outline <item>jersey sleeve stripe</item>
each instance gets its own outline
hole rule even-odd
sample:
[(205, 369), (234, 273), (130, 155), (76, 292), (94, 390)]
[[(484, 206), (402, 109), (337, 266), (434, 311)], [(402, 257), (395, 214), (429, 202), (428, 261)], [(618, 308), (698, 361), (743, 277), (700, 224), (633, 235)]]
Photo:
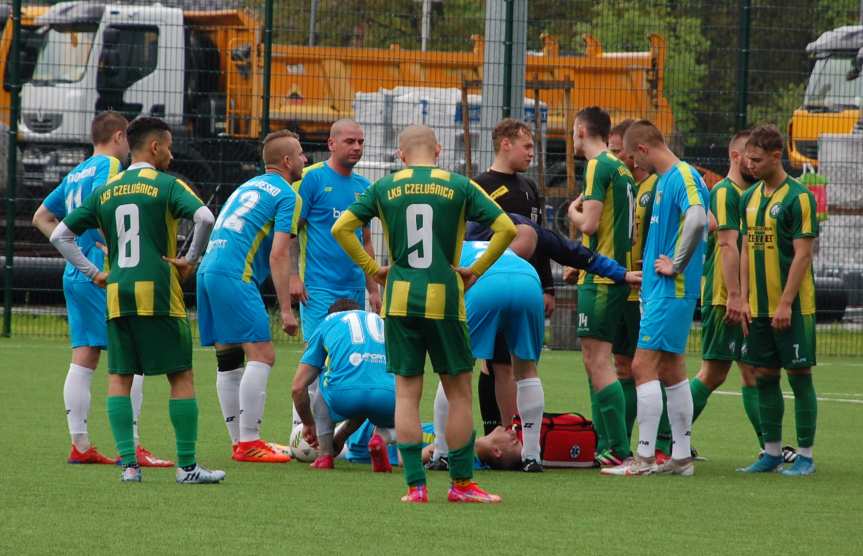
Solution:
[(586, 172), (585, 177), (585, 185), (584, 196), (587, 197), (593, 195), (593, 188), (596, 170), (598, 163), (597, 159), (591, 159), (587, 164)]
[(482, 195), (496, 204), (497, 204), (493, 197), (492, 197), (477, 183), (473, 180), (469, 179), (470, 184), (478, 190)]
[(113, 157), (109, 157), (109, 168), (108, 177), (109, 179), (114, 176), (118, 174), (120, 167), (120, 161)]
[(303, 203), (302, 197), (295, 191), (294, 207), (293, 209), (291, 225), (291, 232), (294, 236), (298, 234), (299, 222), (300, 216), (302, 211)]
[(702, 205), (698, 192), (695, 178), (692, 174), (691, 168), (687, 165), (681, 162), (677, 167), (683, 180), (686, 191), (688, 201), (691, 206)]
[(801, 223), (801, 234), (813, 234), (812, 219), (812, 211), (809, 194), (804, 192), (798, 195), (798, 200), (800, 205), (802, 222)]
[(724, 187), (717, 190), (717, 200), (716, 204), (717, 212), (716, 216), (717, 222), (717, 226), (725, 226), (728, 224), (727, 205), (727, 197), (728, 191)]
[(193, 191), (191, 187), (182, 180), (178, 178), (175, 181), (197, 200), (203, 204), (203, 202), (197, 194)]

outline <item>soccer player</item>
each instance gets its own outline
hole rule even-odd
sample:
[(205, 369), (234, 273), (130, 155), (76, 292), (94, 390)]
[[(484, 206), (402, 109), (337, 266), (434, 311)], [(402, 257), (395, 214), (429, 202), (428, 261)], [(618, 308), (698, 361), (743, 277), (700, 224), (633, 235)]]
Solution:
[[(508, 248), (465, 295), (469, 335), (474, 356), (483, 359), (494, 351), (499, 337), (503, 336), (514, 371), (507, 379), (516, 383), (517, 393), (515, 403), (516, 411), (521, 418), (524, 435), (521, 469), (526, 472), (542, 472), (539, 430), (544, 408), (544, 393), (536, 367), (542, 350), (545, 324), (540, 281), (536, 271), (527, 260), (533, 255), (530, 251), (519, 254)], [(445, 392), (440, 385), (435, 398), (434, 421), (438, 440), (432, 464), (434, 469), (443, 469), (447, 464), (448, 451), (443, 432), (448, 414)], [(596, 271), (619, 281), (640, 279), (635, 273), (628, 274), (617, 262), (596, 254), (592, 259)], [(488, 247), (488, 241), (466, 241), (462, 249), (460, 266), (467, 267), (480, 257)], [(513, 414), (506, 414), (507, 429), (512, 422)]]
[[(582, 109), (576, 116), (573, 133), (575, 153), (589, 159), (585, 170), (583, 194), (570, 205), (569, 214), (572, 223), (582, 234), (583, 245), (616, 261), (628, 269), (631, 265), (634, 181), (631, 174), (623, 162), (608, 151), (608, 140), (611, 124), (609, 114), (597, 106)], [(631, 455), (626, 424), (626, 399), (612, 363), (612, 345), (623, 317), (630, 288), (624, 284), (614, 284), (612, 280), (583, 272), (578, 281), (578, 335), (581, 340), (583, 358), (588, 377), (594, 423), (598, 430), (598, 436), (608, 440), (596, 459), (609, 465), (618, 465)]]
[[(643, 265), (642, 255), (653, 205), (657, 175), (646, 171), (635, 164), (634, 157), (624, 149), (623, 140), (626, 131), (635, 120), (627, 119), (612, 128), (609, 134), (609, 151), (626, 164), (636, 183), (633, 237), (631, 256), (631, 268), (640, 271)], [(627, 436), (630, 441), (637, 413), (637, 400), (636, 389), (631, 367), (637, 344), (639, 333), (639, 325), (641, 314), (640, 287), (631, 287), (612, 347), (612, 352), (617, 375), (623, 389), (626, 402), (625, 420), (627, 429)], [(671, 434), (666, 411), (664, 410), (657, 437), (656, 462), (665, 462), (671, 453)], [(607, 444), (607, 440), (598, 435), (598, 447)], [(601, 459), (597, 462), (601, 465), (609, 463)], [(597, 450), (599, 457), (608, 453)]]
[[(453, 482), (447, 498), (453, 502), (500, 502), (500, 497), (485, 492), (472, 482), (474, 445), (471, 380), (474, 361), (466, 328), (463, 293), (500, 256), (516, 234), (515, 225), (477, 184), (462, 176), (435, 167), (441, 148), (432, 129), (425, 126), (408, 126), (399, 136), (400, 157), (408, 167), (376, 182), (339, 219), (333, 227), (333, 235), (355, 262), (386, 287), (385, 322), (387, 369), (396, 375), (396, 430), (409, 490), (403, 502), (427, 503), (426, 476), (421, 457), (422, 446), (419, 410), (426, 353), (431, 357), (433, 368), (439, 375), (450, 403), (447, 437), (447, 445), (459, 447), (450, 452), (449, 469)], [(466, 219), (490, 224), (495, 232), (485, 253), (469, 268), (454, 268), (459, 258)], [(377, 215), (385, 228), (392, 265), (382, 268), (360, 246), (355, 230)]]
[[(475, 181), (512, 217), (513, 213), (527, 218), (541, 228), (543, 216), (543, 202), (536, 183), (522, 173), (528, 170), (534, 156), (534, 139), (530, 128), (525, 122), (512, 118), (507, 118), (500, 121), (493, 130), (492, 137), (496, 157), (487, 171), (475, 177)], [(508, 424), (507, 417), (501, 418), (500, 405), (504, 407), (503, 414), (512, 415), (515, 411), (516, 390), (508, 347), (503, 337), (499, 336), (496, 341), (493, 357), (485, 361), (485, 370), (479, 375), (478, 384), (479, 404), (485, 430), (489, 432), (502, 423)], [(530, 261), (539, 275), (543, 291), (543, 298), (546, 318), (551, 316), (555, 302), (553, 281), (548, 255), (537, 250)]]
[(754, 369), (749, 365), (740, 361), (746, 323), (742, 321), (745, 301), (742, 296), (740, 285), (740, 200), (743, 193), (756, 179), (747, 172), (744, 159), (744, 148), (751, 134), (747, 129), (733, 135), (728, 148), (730, 167), (727, 176), (713, 187), (710, 193), (710, 209), (718, 225), (708, 238), (701, 295), (702, 327), (702, 365), (697, 376), (690, 380), (693, 402), (693, 423), (705, 408), (711, 393), (724, 383), (733, 361), (737, 361), (742, 380), (742, 398), (745, 412), (753, 427), (758, 441), (762, 446), (758, 399)]
[[(637, 386), (639, 437), (637, 455), (618, 466), (603, 468), (603, 474), (628, 476), (652, 474), (658, 471), (687, 476), (694, 473), (690, 442), (692, 415), (692, 399), (683, 355), (699, 293), (708, 225), (707, 188), (696, 170), (676, 157), (667, 146), (661, 133), (652, 123), (642, 120), (632, 124), (624, 135), (625, 150), (633, 155), (637, 165), (660, 176), (656, 186), (655, 199), (643, 256), (645, 262), (642, 289), (643, 310), (640, 322), (640, 335), (632, 367)], [(663, 409), (660, 379), (666, 386), (667, 408), (673, 440), (672, 457), (659, 468), (655, 461), (655, 448), (659, 424)]]
[[(72, 442), (71, 452), (67, 461), (76, 464), (115, 464), (115, 460), (104, 456), (91, 444), (88, 431), (92, 375), (99, 362), (100, 352), (107, 347), (106, 302), (105, 291), (97, 286), (74, 266), (67, 262), (63, 277), (63, 287), (66, 300), (72, 350), (72, 359), (67, 373), (63, 391), (68, 426)], [(122, 160), (128, 158), (129, 148), (126, 136), (127, 119), (117, 112), (107, 111), (96, 115), (91, 125), (93, 155), (73, 169), (45, 199), (33, 216), (33, 223), (48, 239), (61, 219), (83, 203), (93, 190), (102, 185), (119, 172)], [(138, 420), (143, 399), (143, 375), (135, 375), (131, 392), (133, 402), (134, 436), (138, 461), (142, 466), (171, 467), (173, 462), (156, 457), (139, 443)], [(104, 240), (97, 230), (89, 230), (77, 238), (76, 242), (86, 258), (101, 270), (104, 263)]]
[[(339, 298), (355, 299), (360, 306), (365, 306), (364, 288), (368, 291), (370, 308), (375, 312), (380, 312), (381, 299), (378, 285), (350, 260), (335, 242), (330, 231), (334, 222), (369, 186), (369, 180), (352, 170), (363, 156), (364, 134), (362, 127), (352, 120), (343, 119), (335, 122), (331, 127), (328, 142), (330, 156), (328, 160), (306, 167), (301, 180), (295, 187), (303, 201), (299, 223), (300, 257), (292, 262), (291, 291), (293, 298), (301, 302), (300, 310), (303, 338), (306, 343), (327, 314), (328, 308)], [(367, 252), (374, 257), (370, 229), (366, 226), (362, 231), (362, 238)]]
[(780, 383), (780, 368), (785, 367), (794, 396), (798, 449), (798, 455), (791, 467), (782, 471), (785, 476), (805, 476), (815, 472), (813, 452), (817, 413), (817, 400), (812, 379), (812, 368), (816, 363), (815, 293), (812, 265), (813, 244), (819, 232), (814, 195), (801, 183), (787, 175), (782, 166), (783, 138), (775, 126), (760, 126), (753, 129), (746, 144), (745, 153), (750, 173), (760, 180), (743, 194), (740, 205), (742, 226), (741, 291), (749, 306), (744, 308), (744, 319), (750, 318), (749, 333), (742, 350), (742, 361), (755, 367), (764, 453), (756, 462), (742, 470), (751, 473), (776, 471), (784, 461), (781, 451), (782, 427), (784, 404)]
[[(335, 453), (333, 438), (334, 422), (349, 420), (370, 421), (376, 427), (368, 445), (373, 472), (391, 472), (392, 468), (388, 454), (388, 445), (394, 443), (395, 383), (393, 376), (386, 372), (386, 357), (384, 343), (384, 324), (379, 314), (363, 311), (355, 300), (343, 299), (335, 302), (329, 309), (329, 314), (311, 337), (293, 381), (293, 402), (304, 424), (304, 437), (309, 444), (318, 447), (318, 457), (310, 466), (319, 469), (333, 469)], [(320, 384), (314, 392), (315, 399), (310, 400), (308, 386), (317, 380)]]
[(280, 130), (269, 134), (263, 141), (262, 156), (267, 172), (240, 185), (227, 200), (219, 215), (205, 255), (197, 273), (198, 321), (202, 346), (215, 346), (217, 359), (217, 389), (220, 405), (233, 446), (232, 459), (245, 462), (280, 463), (290, 461), (290, 456), (277, 451), (260, 437), (268, 379), (275, 360), (267, 310), (260, 294), (260, 286), (271, 274), (280, 309), (283, 331), (292, 336), (298, 333), (298, 324), (291, 308), (289, 285), (289, 260), (296, 234), (301, 202), (290, 184), (301, 177), (306, 160), (297, 136), (292, 131)]
[[(224, 479), (224, 472), (208, 470), (198, 464), (195, 457), (198, 411), (193, 382), (191, 333), (180, 283), (194, 272), (194, 265), (207, 242), (214, 220), (213, 215), (183, 181), (163, 172), (170, 165), (172, 137), (168, 124), (157, 118), (141, 117), (131, 123), (126, 131), (133, 161), (127, 170), (97, 189), (59, 224), (52, 234), (51, 241), (66, 258), (96, 284), (107, 289), (109, 378), (107, 404), (109, 420), (123, 466), (122, 481), (141, 482), (141, 473), (133, 442), (133, 417), (130, 393), (133, 375), (140, 372), (146, 375), (166, 374), (171, 388), (169, 411), (176, 435), (178, 465), (175, 478), (178, 483), (214, 483)], [(85, 257), (75, 241), (75, 236), (96, 228), (100, 229), (106, 241), (110, 272), (103, 272)], [(194, 219), (194, 239), (185, 257), (177, 257), (177, 226), (180, 218)]]

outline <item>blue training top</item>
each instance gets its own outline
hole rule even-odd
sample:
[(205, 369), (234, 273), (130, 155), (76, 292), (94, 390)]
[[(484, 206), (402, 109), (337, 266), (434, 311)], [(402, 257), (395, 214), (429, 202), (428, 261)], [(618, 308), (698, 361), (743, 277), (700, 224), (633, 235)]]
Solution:
[[(120, 160), (104, 155), (94, 155), (77, 165), (43, 201), (44, 206), (59, 220), (63, 220), (67, 215), (80, 206), (93, 190), (104, 184), (120, 171)], [(98, 229), (89, 229), (76, 238), (76, 243), (87, 258), (98, 268), (103, 268), (104, 254), (96, 244), (106, 242)], [(90, 278), (84, 275), (68, 261), (64, 271), (64, 280), (89, 282)]]

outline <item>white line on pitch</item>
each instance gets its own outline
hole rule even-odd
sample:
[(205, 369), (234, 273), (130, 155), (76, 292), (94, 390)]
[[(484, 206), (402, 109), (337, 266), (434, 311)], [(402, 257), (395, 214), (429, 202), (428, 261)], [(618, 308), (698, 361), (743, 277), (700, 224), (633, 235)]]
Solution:
[[(836, 402), (842, 403), (859, 404), (863, 404), (863, 400), (857, 399), (833, 398), (817, 397), (816, 399), (819, 401)], [(739, 392), (721, 391), (718, 390), (713, 392), (715, 394), (739, 397), (743, 395)], [(783, 399), (794, 399), (793, 395), (788, 393), (783, 393)]]

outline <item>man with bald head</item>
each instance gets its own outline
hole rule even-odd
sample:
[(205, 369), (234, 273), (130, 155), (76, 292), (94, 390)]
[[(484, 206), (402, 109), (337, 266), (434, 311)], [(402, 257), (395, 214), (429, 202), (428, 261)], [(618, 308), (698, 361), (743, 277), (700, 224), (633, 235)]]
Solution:
[(268, 314), (260, 293), (261, 284), (271, 275), (280, 308), (283, 331), (292, 336), (298, 333), (298, 323), (291, 309), (289, 257), (293, 249), (302, 202), (291, 186), (291, 182), (300, 178), (306, 160), (297, 136), (289, 130), (270, 133), (263, 141), (262, 156), (267, 172), (240, 185), (228, 199), (220, 212), (203, 261), (198, 271), (197, 289), (198, 319), (202, 346), (215, 346), (217, 358), (217, 389), (221, 407), (232, 443), (234, 461), (280, 463), (290, 461), (289, 457), (261, 440), (260, 433), (269, 374), (276, 358), (271, 339)]
[[(419, 414), (426, 354), (430, 356), (433, 368), (440, 377), (449, 405), (446, 439), (449, 447), (449, 469), (452, 484), (448, 497), (449, 502), (499, 503), (500, 497), (485, 492), (473, 482), (474, 443), (471, 378), (474, 362), (466, 325), (464, 293), (501, 255), (516, 235), (516, 229), (511, 220), (477, 184), (465, 177), (436, 167), (440, 149), (433, 130), (424, 126), (408, 126), (399, 137), (400, 156), (407, 168), (379, 180), (342, 213), (332, 229), (333, 236), (356, 264), (386, 289), (384, 306), (387, 370), (396, 375), (396, 431), (409, 491), (401, 500), (410, 503), (428, 503), (425, 470), (422, 463), (422, 435)], [(391, 266), (381, 267), (360, 245), (356, 230), (378, 216), (385, 228)], [(484, 250), (467, 269), (459, 266), (466, 219), (490, 226), (494, 233)]]
[[(365, 307), (364, 287), (369, 293), (369, 303), (373, 312), (380, 311), (380, 290), (371, 278), (366, 279), (362, 271), (345, 255), (332, 238), (330, 229), (341, 213), (363, 193), (369, 185), (369, 181), (352, 170), (363, 156), (364, 134), (362, 127), (353, 120), (343, 119), (332, 124), (327, 144), (330, 152), (329, 159), (306, 168), (300, 182), (293, 184), (303, 201), (299, 224), (300, 249), (298, 257), (292, 259), (291, 293), (294, 299), (301, 302), (301, 319), (303, 338), (306, 343), (327, 314), (328, 309), (336, 300), (345, 298), (355, 300), (360, 306)], [(363, 241), (367, 252), (374, 257), (369, 227), (365, 227), (358, 235)]]

